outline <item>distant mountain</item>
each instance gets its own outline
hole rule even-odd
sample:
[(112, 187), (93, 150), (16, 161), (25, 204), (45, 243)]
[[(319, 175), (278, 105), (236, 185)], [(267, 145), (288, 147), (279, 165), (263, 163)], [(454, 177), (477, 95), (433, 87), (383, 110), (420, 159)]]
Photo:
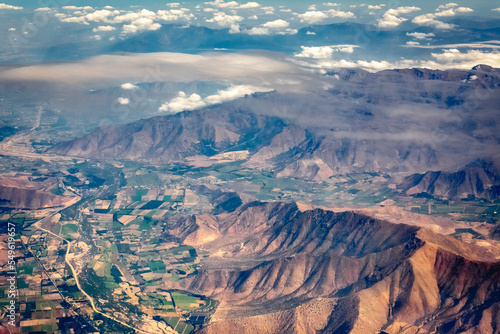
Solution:
[[(296, 34), (252, 35), (245, 33), (230, 33), (228, 28), (216, 29), (196, 25), (162, 24), (161, 29), (122, 36), (115, 39), (103, 38), (99, 39), (87, 38), (75, 42), (71, 36), (88, 36), (88, 26), (73, 26), (65, 25), (65, 29), (50, 29), (50, 32), (40, 34), (38, 38), (24, 48), (22, 53), (14, 55), (8, 52), (3, 55), (4, 63), (23, 63), (77, 60), (114, 52), (135, 52), (140, 53), (161, 52), (200, 53), (217, 49), (240, 50), (263, 50), (281, 52), (289, 55), (301, 52), (301, 46), (323, 46), (339, 44), (360, 45), (355, 52), (361, 56), (357, 59), (397, 61), (402, 57), (409, 59), (415, 56), (429, 57), (428, 50), (406, 47), (406, 42), (412, 39), (405, 34), (415, 32), (432, 33), (436, 35), (430, 40), (422, 42), (422, 44), (436, 45), (500, 40), (500, 28), (497, 20), (475, 17), (458, 17), (448, 18), (442, 17), (444, 21), (457, 25), (458, 29), (443, 30), (428, 26), (419, 26), (408, 21), (391, 30), (380, 30), (376, 25), (346, 22), (324, 25), (313, 25), (301, 28)], [(239, 28), (243, 31), (253, 28), (242, 23)], [(391, 49), (391, 55), (386, 52), (387, 48)]]
[(442, 198), (457, 199), (466, 198), (472, 195), (478, 198), (490, 200), (494, 200), (500, 197), (500, 171), (493, 162), (477, 161), (456, 172), (450, 173), (451, 172), (431, 171), (421, 174), (416, 174), (406, 177), (400, 186), (406, 194), (410, 195), (424, 193)]
[[(366, 25), (346, 22), (327, 25), (318, 25), (302, 28), (296, 34), (288, 35), (277, 34), (273, 35), (251, 35), (244, 33), (230, 33), (228, 29), (213, 29), (205, 27), (194, 26), (164, 25), (158, 30), (145, 32), (128, 38), (117, 43), (110, 48), (109, 52), (158, 52), (162, 51), (196, 53), (217, 49), (240, 50), (248, 50), (252, 49), (281, 52), (288, 54), (301, 51), (301, 45), (316, 46), (338, 44), (352, 44), (353, 37), (360, 32), (374, 29)], [(390, 33), (392, 38), (396, 34), (402, 38), (406, 33), (404, 32)], [(252, 28), (242, 25), (240, 29), (243, 30)], [(311, 31), (317, 35), (310, 35)]]
[(215, 216), (206, 215), (172, 219), (166, 224), (165, 233), (177, 236), (185, 243), (200, 246), (214, 254), (203, 262), (198, 274), (164, 288), (179, 288), (209, 296), (221, 302), (212, 321), (202, 332), (207, 333), (234, 332), (312, 333), (376, 333), (382, 331), (389, 333), (428, 332), (453, 332), (492, 333), (500, 324), (500, 265), (493, 255), (489, 255), (475, 246), (413, 226), (396, 225), (352, 212), (335, 213), (319, 209), (302, 210), (294, 203), (266, 203), (252, 202), (232, 213), (225, 213)]
[[(426, 144), (420, 145), (413, 143), (397, 143), (389, 148), (379, 146), (376, 142), (337, 137), (335, 132), (324, 134), (307, 130), (302, 127), (286, 124), (286, 120), (275, 117), (263, 116), (222, 105), (215, 108), (186, 112), (170, 116), (161, 116), (117, 127), (111, 126), (102, 127), (88, 135), (57, 146), (49, 152), (66, 155), (102, 159), (106, 158), (136, 160), (157, 163), (186, 162), (186, 158), (201, 155), (210, 157), (219, 153), (243, 150), (249, 150), (251, 156), (244, 166), (255, 168), (273, 169), (278, 177), (287, 176), (318, 180), (323, 180), (338, 173), (367, 171), (396, 170), (418, 166), (422, 169), (438, 165), (438, 158), (433, 148)], [(395, 161), (391, 149), (406, 153)]]
[(169, 116), (160, 116), (117, 127), (109, 126), (103, 127), (88, 135), (70, 142), (59, 145), (52, 151), (61, 154), (81, 156), (102, 159), (106, 158), (140, 160), (158, 163), (167, 163), (175, 161), (184, 161), (184, 158), (196, 155), (214, 156), (218, 153), (228, 151), (246, 150), (255, 151), (269, 144), (272, 138), (284, 128), (284, 122), (278, 118), (262, 116), (231, 108), (221, 107), (181, 113)]
[[(454, 22), (465, 28), (446, 31), (429, 27), (419, 27), (412, 24), (405, 24), (395, 29), (384, 31), (373, 25), (348, 22), (337, 23), (325, 25), (312, 25), (299, 29), (296, 34), (254, 35), (243, 33), (230, 33), (228, 28), (222, 29), (214, 29), (198, 26), (183, 26), (172, 24), (164, 24), (160, 29), (153, 31), (146, 31), (111, 44), (102, 52), (138, 52), (143, 53), (167, 51), (172, 52), (198, 53), (217, 49), (240, 50), (262, 50), (279, 52), (290, 54), (301, 52), (301, 46), (321, 46), (349, 44), (360, 44), (364, 46), (356, 51), (364, 54), (372, 59), (398, 60), (403, 53), (397, 50), (403, 50), (406, 57), (412, 54), (420, 54), (422, 50), (417, 48), (410, 49), (401, 47), (409, 40), (407, 33), (418, 32), (435, 33), (436, 37), (428, 43), (435, 44), (472, 43), (479, 41), (500, 40), (500, 28), (496, 25), (496, 21), (477, 21), (462, 19), (458, 19)], [(388, 46), (397, 53), (392, 56), (385, 52)], [(252, 28), (241, 24), (241, 31)]]
[[(246, 167), (272, 171), (277, 177), (296, 177), (320, 181), (340, 173), (359, 172), (396, 172), (421, 173), (431, 170), (449, 171), (458, 164), (465, 165), (479, 158), (486, 158), (496, 151), (500, 137), (500, 125), (494, 118), (500, 95), (494, 93), (500, 89), (500, 71), (481, 64), (470, 71), (450, 70), (409, 69), (391, 70), (372, 73), (357, 69), (341, 69), (327, 73), (323, 78), (331, 81), (332, 89), (296, 94), (274, 92), (257, 94), (209, 108), (156, 117), (120, 126), (105, 126), (85, 136), (56, 146), (51, 152), (60, 154), (102, 159), (109, 158), (147, 161), (156, 163), (187, 162), (186, 158), (203, 156), (209, 157), (226, 152), (248, 150), (248, 157), (244, 163)], [(483, 92), (481, 107), (475, 106), (477, 92)]]

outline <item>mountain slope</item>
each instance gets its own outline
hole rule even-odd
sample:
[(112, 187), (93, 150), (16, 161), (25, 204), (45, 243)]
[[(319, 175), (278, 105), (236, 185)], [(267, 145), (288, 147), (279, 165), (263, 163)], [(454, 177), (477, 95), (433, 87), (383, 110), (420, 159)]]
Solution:
[(465, 167), (459, 171), (451, 173), (436, 171), (430, 171), (423, 174), (416, 174), (406, 177), (400, 186), (406, 194), (413, 195), (411, 194), (426, 193), (435, 196), (446, 198), (455, 199), (466, 198), (471, 195), (489, 200), (495, 200), (500, 194), (500, 172), (495, 166), (493, 162), (478, 161)]
[(44, 189), (39, 189), (40, 185), (29, 181), (17, 178), (6, 178), (0, 177), (0, 207), (23, 209), (39, 209), (64, 205), (72, 199), (70, 198), (56, 195)]
[[(224, 333), (239, 327), (242, 332), (309, 333), (317, 332), (338, 333), (373, 333), (383, 330), (389, 333), (401, 333), (421, 331), (491, 333), (500, 325), (500, 264), (497, 259), (453, 238), (437, 235), (428, 230), (402, 224), (396, 225), (351, 212), (335, 213), (318, 209), (302, 211), (293, 203), (255, 203), (248, 204), (235, 212), (211, 216), (179, 218), (168, 221), (165, 233), (177, 235), (185, 242), (204, 246), (212, 255), (204, 261), (197, 275), (169, 286), (207, 295), (221, 302), (212, 322), (202, 331), (206, 333)], [(196, 238), (197, 230), (212, 230), (212, 237), (203, 241)]]
[(261, 116), (235, 109), (222, 107), (215, 109), (211, 108), (200, 111), (186, 112), (168, 116), (159, 116), (151, 119), (143, 120), (118, 127), (109, 126), (103, 127), (88, 135), (70, 142), (61, 144), (53, 149), (54, 153), (103, 159), (108, 158), (138, 160), (144, 160), (157, 163), (164, 163), (176, 161), (182, 161), (187, 157), (200, 154), (210, 156), (221, 152), (233, 150), (255, 150), (268, 144), (274, 135), (280, 132), (284, 125), (283, 121), (277, 118)]
[[(481, 65), (469, 71), (456, 70), (440, 71), (424, 69), (391, 70), (372, 73), (357, 69), (342, 69), (328, 73), (321, 77), (330, 88), (319, 91), (305, 91), (301, 94), (278, 92), (256, 94), (208, 108), (137, 121), (126, 125), (103, 127), (83, 137), (58, 145), (49, 152), (101, 159), (106, 158), (139, 160), (157, 163), (184, 162), (190, 157), (209, 156), (232, 151), (248, 150), (248, 159), (243, 166), (271, 171), (278, 177), (297, 177), (312, 180), (321, 181), (337, 174), (359, 172), (392, 172), (421, 173), (431, 170), (450, 171), (458, 165), (465, 165), (475, 160), (488, 158), (498, 150), (500, 128), (495, 116), (500, 94), (494, 94), (500, 87), (500, 72), (496, 69)], [(481, 105), (476, 105), (478, 92), (484, 95)]]

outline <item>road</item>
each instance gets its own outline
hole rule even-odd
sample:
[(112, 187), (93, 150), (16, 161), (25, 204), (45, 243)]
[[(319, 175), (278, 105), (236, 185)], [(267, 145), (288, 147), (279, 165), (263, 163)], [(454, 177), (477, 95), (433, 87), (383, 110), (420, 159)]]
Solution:
[(107, 318), (117, 322), (124, 326), (125, 326), (138, 332), (149, 333), (149, 332), (139, 329), (123, 322), (98, 310), (95, 305), (94, 299), (85, 291), (83, 289), (80, 284), (76, 271), (71, 263), (70, 264), (69, 256), (72, 242), (56, 234), (37, 225), (36, 227), (40, 230), (52, 235), (53, 236), (66, 242), (68, 246), (65, 257), (65, 261), (70, 268), (78, 288), (85, 296), (89, 301), (94, 312), (95, 312)]

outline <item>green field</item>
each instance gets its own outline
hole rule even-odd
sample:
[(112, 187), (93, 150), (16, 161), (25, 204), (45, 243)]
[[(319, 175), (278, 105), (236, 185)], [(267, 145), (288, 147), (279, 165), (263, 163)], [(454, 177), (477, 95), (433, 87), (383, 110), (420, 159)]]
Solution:
[(26, 274), (27, 275), (31, 275), (33, 274), (33, 270), (36, 265), (35, 261), (30, 263), (26, 264), (17, 267), (17, 271), (18, 275)]
[(187, 334), (191, 333), (194, 329), (192, 325), (179, 320), (181, 319), (177, 317), (163, 317), (164, 321), (170, 326), (175, 329), (178, 333), (183, 334)]
[(66, 224), (62, 226), (61, 230), (61, 234), (67, 234), (76, 233), (78, 229), (78, 225), (74, 224)]
[(128, 186), (134, 187), (147, 186), (159, 186), (163, 185), (163, 182), (156, 173), (148, 173), (148, 174), (136, 175), (127, 177), (126, 181)]
[(148, 262), (148, 265), (152, 272), (162, 273), (166, 273), (166, 267), (163, 261), (155, 261), (153, 260)]
[(144, 295), (140, 295), (140, 304), (143, 305), (155, 308), (156, 309), (173, 309), (173, 303), (172, 301), (168, 301), (164, 296), (158, 293), (154, 292), (149, 292)]
[(179, 292), (171, 292), (171, 295), (173, 300), (176, 307), (177, 308), (186, 311), (190, 311), (194, 310), (198, 308), (198, 306), (191, 306), (191, 304), (197, 304), (197, 301), (201, 299), (200, 298)]

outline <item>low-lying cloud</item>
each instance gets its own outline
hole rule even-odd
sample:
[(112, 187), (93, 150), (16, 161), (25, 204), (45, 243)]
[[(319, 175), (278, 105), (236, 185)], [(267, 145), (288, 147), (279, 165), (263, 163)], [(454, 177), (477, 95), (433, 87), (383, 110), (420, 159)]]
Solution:
[(331, 58), (335, 52), (353, 53), (355, 48), (359, 47), (356, 45), (333, 45), (331, 46), (327, 46), (311, 47), (301, 46), (302, 52), (296, 54), (297, 57), (314, 58), (318, 59), (325, 58)]
[(310, 68), (304, 68), (300, 66), (290, 57), (280, 54), (267, 52), (241, 53), (226, 53), (186, 54), (161, 52), (157, 53), (110, 55), (103, 55), (94, 57), (81, 61), (56, 64), (44, 64), (12, 68), (0, 69), (0, 81), (42, 82), (72, 86), (84, 85), (90, 88), (101, 87), (108, 85), (122, 85), (122, 89), (133, 89), (131, 82), (137, 83), (144, 82), (217, 82), (225, 86), (233, 86), (245, 85), (259, 87), (270, 90), (276, 89), (282, 91), (299, 91), (307, 87), (317, 89), (324, 86), (323, 79), (311, 72)]
[(188, 96), (184, 91), (179, 91), (178, 96), (163, 104), (159, 109), (160, 112), (164, 112), (177, 113), (186, 110), (192, 110), (233, 100), (258, 92), (268, 92), (273, 89), (268, 88), (246, 85), (238, 85), (236, 86), (232, 86), (225, 90), (219, 90), (217, 94), (206, 96), (208, 97), (203, 98), (198, 94), (194, 93)]

